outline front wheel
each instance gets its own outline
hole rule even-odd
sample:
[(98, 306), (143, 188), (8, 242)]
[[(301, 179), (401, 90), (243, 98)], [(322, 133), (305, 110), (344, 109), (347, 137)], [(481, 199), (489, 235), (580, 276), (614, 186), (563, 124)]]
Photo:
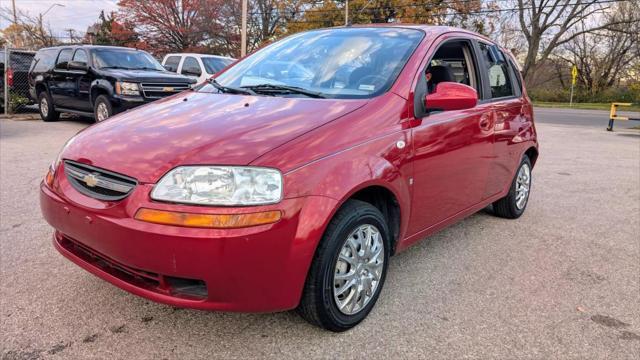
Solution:
[(390, 241), (388, 227), (383, 216), (378, 209), (368, 203), (356, 200), (349, 200), (339, 211), (329, 225), (317, 249), (305, 286), (301, 302), (297, 310), (302, 317), (313, 324), (335, 332), (345, 331), (357, 325), (369, 314), (376, 302), (385, 280), (390, 250)]
[(532, 177), (531, 172), (532, 166), (529, 158), (526, 154), (522, 160), (511, 185), (510, 190), (507, 196), (493, 203), (494, 212), (497, 216), (510, 219), (515, 219), (520, 217), (524, 212), (527, 206), (532, 183)]
[(113, 108), (107, 96), (103, 95), (99, 95), (96, 99), (94, 105), (94, 118), (96, 122), (100, 122), (105, 120), (113, 115)]

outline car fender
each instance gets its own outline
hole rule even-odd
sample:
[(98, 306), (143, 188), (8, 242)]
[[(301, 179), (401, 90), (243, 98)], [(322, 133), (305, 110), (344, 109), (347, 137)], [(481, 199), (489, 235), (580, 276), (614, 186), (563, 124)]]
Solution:
[[(112, 85), (108, 80), (104, 79), (96, 79), (91, 83), (90, 90), (90, 94), (93, 94), (93, 91), (97, 89), (103, 90), (107, 92), (108, 96), (110, 97), (114, 95), (114, 89)], [(93, 96), (91, 96), (91, 104), (93, 107)]]

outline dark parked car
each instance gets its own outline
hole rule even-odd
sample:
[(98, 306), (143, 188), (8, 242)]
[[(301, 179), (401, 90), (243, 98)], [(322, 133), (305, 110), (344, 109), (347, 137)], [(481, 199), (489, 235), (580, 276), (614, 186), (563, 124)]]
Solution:
[[(7, 85), (11, 94), (29, 99), (29, 88), (28, 77), (29, 67), (34, 57), (35, 52), (31, 51), (15, 50), (10, 50), (9, 60), (7, 71)], [(4, 105), (4, 81), (5, 53), (0, 51), (0, 96), (1, 102), (0, 107)]]
[(160, 63), (145, 51), (121, 47), (79, 45), (40, 49), (35, 55), (29, 73), (30, 95), (38, 101), (40, 114), (44, 121), (56, 121), (61, 112), (76, 113), (91, 116), (97, 121), (102, 121), (114, 114), (139, 105), (189, 89), (195, 80), (165, 70)]

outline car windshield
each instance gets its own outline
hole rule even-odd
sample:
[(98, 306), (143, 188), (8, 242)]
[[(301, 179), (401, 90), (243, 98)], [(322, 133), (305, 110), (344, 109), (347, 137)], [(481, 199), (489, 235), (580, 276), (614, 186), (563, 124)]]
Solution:
[(208, 74), (214, 74), (218, 72), (233, 62), (233, 59), (218, 58), (212, 57), (202, 57), (201, 59)]
[(97, 49), (93, 51), (93, 63), (99, 68), (141, 69), (163, 71), (164, 71), (162, 65), (149, 54), (143, 51), (137, 50), (124, 50), (102, 49)]
[[(258, 93), (267, 89), (269, 95), (277, 95), (273, 85), (299, 88), (316, 93), (328, 98), (369, 98), (386, 93), (425, 34), (419, 30), (400, 28), (345, 28), (311, 31), (297, 34), (275, 43), (253, 54), (235, 65), (216, 78), (220, 85), (238, 88), (251, 88)], [(306, 96), (300, 93), (287, 92), (287, 96)], [(206, 86), (199, 91), (209, 91)], [(266, 87), (258, 85), (272, 85)]]

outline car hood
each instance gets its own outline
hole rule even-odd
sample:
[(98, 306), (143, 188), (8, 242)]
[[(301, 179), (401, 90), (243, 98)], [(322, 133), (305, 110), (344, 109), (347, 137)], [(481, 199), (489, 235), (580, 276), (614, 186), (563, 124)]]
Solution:
[(245, 165), (267, 152), (311, 130), (363, 106), (367, 100), (343, 100), (275, 97), (201, 93), (189, 91), (126, 112), (90, 127), (76, 135), (63, 152), (62, 157), (113, 171), (136, 178), (139, 182), (154, 183), (169, 170), (180, 165), (212, 164), (217, 165)]
[(123, 81), (142, 82), (178, 83), (195, 83), (196, 80), (186, 76), (167, 71), (136, 70), (116, 69), (103, 69), (102, 72)]

